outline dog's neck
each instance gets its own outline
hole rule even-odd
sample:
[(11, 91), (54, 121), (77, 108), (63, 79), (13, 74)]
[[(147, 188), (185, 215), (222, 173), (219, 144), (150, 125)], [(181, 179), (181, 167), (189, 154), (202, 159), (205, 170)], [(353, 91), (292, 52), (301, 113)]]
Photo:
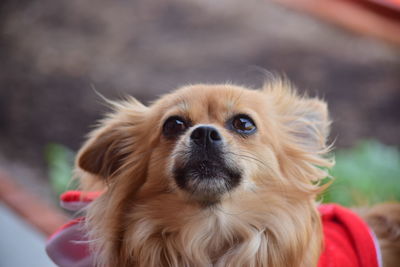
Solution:
[[(119, 246), (119, 253), (110, 250), (115, 246), (101, 245), (100, 259), (111, 259), (110, 254), (119, 254), (117, 262), (106, 262), (106, 265), (121, 266), (159, 266), (161, 262), (165, 266), (311, 266), (315, 266), (320, 252), (320, 236), (321, 228), (318, 214), (312, 202), (292, 203), (292, 207), (286, 203), (278, 210), (279, 203), (260, 205), (258, 199), (254, 204), (241, 202), (237, 203), (230, 202), (205, 208), (192, 206), (186, 203), (167, 196), (134, 205), (124, 218), (122, 225), (128, 226), (122, 234), (122, 242)], [(102, 226), (98, 221), (92, 224), (97, 228), (96, 232), (105, 234), (108, 230), (106, 225)]]

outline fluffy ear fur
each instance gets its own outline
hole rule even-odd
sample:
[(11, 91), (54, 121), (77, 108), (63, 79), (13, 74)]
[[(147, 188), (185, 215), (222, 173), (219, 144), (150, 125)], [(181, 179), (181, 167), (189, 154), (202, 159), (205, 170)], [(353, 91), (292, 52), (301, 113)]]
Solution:
[(76, 164), (79, 168), (84, 171), (100, 178), (107, 179), (115, 175), (123, 164), (127, 156), (134, 152), (135, 132), (136, 125), (140, 124), (144, 119), (147, 108), (132, 97), (127, 100), (119, 103), (114, 102), (110, 102), (113, 108), (114, 112), (108, 115), (107, 118), (101, 121), (98, 128), (91, 133), (88, 140), (81, 149), (78, 154)]
[[(331, 147), (326, 145), (329, 132), (330, 122), (326, 103), (319, 99), (299, 96), (292, 88), (289, 82), (282, 79), (276, 79), (264, 86), (264, 90), (271, 96), (271, 100), (275, 108), (281, 128), (280, 136), (279, 137), (282, 145), (281, 151), (278, 155), (282, 171), (286, 177), (302, 177), (305, 184), (309, 183), (310, 181), (317, 182), (324, 178), (329, 176), (324, 168), (330, 168), (334, 164), (333, 160), (326, 158), (326, 154), (329, 152)], [(322, 192), (325, 187), (315, 187), (311, 190), (305, 189), (306, 192), (314, 191), (318, 193)]]
[(120, 152), (124, 142), (124, 136), (121, 136), (122, 131), (118, 131), (119, 125), (111, 125), (113, 126), (102, 127), (94, 132), (91, 137), (79, 153), (77, 163), (80, 169), (103, 178), (110, 177), (120, 167), (125, 156), (127, 156)]
[(327, 104), (322, 100), (315, 98), (301, 97), (292, 88), (289, 82), (282, 80), (276, 80), (271, 83), (264, 86), (264, 90), (272, 92), (273, 100), (281, 118), (282, 123), (286, 130), (291, 136), (292, 141), (307, 151), (314, 152), (325, 151), (326, 147), (327, 138), (329, 134), (330, 122), (328, 114)]

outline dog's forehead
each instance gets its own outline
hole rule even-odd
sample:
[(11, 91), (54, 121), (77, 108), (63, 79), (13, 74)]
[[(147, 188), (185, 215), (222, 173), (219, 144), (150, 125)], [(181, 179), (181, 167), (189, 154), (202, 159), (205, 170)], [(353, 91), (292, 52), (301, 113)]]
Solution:
[(239, 112), (248, 113), (261, 103), (263, 94), (258, 91), (230, 85), (202, 85), (200, 84), (183, 87), (166, 96), (160, 100), (160, 106), (167, 112), (183, 114), (188, 114), (191, 118), (196, 119), (212, 118), (217, 119), (220, 117), (224, 117), (230, 114), (232, 115)]

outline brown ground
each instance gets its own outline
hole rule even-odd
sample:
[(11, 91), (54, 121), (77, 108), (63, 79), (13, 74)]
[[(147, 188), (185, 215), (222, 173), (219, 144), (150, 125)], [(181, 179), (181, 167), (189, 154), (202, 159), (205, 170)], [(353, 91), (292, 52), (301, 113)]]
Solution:
[(7, 170), (29, 185), (45, 184), (43, 149), (48, 142), (58, 142), (77, 150), (93, 123), (106, 110), (91, 86), (107, 97), (114, 99), (129, 93), (146, 102), (185, 83), (230, 81), (251, 86), (259, 86), (265, 77), (257, 67), (287, 75), (300, 89), (325, 98), (329, 103), (334, 123), (332, 136), (337, 139), (337, 146), (347, 146), (362, 138), (376, 138), (387, 144), (399, 145), (400, 131), (400, 49), (383, 43), (347, 32), (265, 1), (253, 0), (229, 0), (112, 1), (100, 0), (95, 2), (75, 0), (63, 1), (44, 0), (30, 1), (3, 0), (0, 4), (0, 167)]

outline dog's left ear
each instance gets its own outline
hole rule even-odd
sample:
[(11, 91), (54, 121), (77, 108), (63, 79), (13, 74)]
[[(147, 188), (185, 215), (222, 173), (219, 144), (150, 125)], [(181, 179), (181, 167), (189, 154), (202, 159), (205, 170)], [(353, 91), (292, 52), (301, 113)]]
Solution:
[(291, 142), (301, 146), (302, 149), (311, 152), (316, 152), (325, 150), (330, 128), (330, 118), (329, 120), (327, 105), (324, 101), (317, 98), (310, 98), (306, 96), (299, 96), (297, 92), (292, 88), (289, 82), (282, 80), (280, 80), (265, 86), (265, 90), (269, 91), (273, 95), (273, 100), (285, 132), (288, 133)]
[(326, 169), (332, 167), (334, 162), (327, 154), (331, 148), (327, 144), (327, 140), (330, 126), (327, 105), (324, 101), (317, 98), (311, 98), (307, 96), (300, 96), (295, 89), (291, 87), (290, 83), (284, 80), (275, 80), (273, 83), (267, 84), (264, 88), (270, 97), (279, 126), (277, 137), (281, 146), (281, 169), (286, 177), (297, 177), (296, 181), (304, 181), (307, 183), (297, 183), (300, 192), (305, 192), (307, 196), (318, 194), (328, 186), (317, 186), (308, 187), (308, 181), (317, 182), (329, 175)]
[(288, 130), (295, 137), (294, 141), (311, 151), (319, 151), (325, 149), (327, 140), (329, 134), (330, 122), (328, 114), (327, 104), (321, 100), (314, 98), (299, 98), (294, 106), (292, 117), (287, 123)]

